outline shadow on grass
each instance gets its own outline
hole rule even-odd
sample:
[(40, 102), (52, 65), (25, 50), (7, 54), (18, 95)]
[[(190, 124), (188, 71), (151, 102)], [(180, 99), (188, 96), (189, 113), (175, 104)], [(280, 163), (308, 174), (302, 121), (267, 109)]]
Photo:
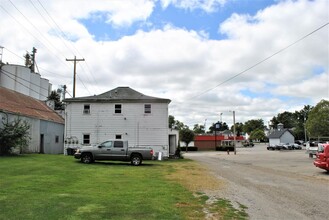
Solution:
[[(89, 164), (83, 164), (81, 161), (77, 160), (76, 163), (82, 164), (88, 166), (123, 166), (136, 167), (132, 165), (131, 164), (130, 162), (119, 162), (97, 161), (94, 162)], [(138, 167), (149, 167), (158, 166), (161, 164), (157, 163), (143, 163)]]

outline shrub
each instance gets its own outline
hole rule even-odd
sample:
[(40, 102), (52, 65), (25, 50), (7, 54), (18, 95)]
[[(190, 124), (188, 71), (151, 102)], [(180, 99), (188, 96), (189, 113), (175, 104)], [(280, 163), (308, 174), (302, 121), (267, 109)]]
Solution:
[(3, 122), (3, 127), (0, 128), (0, 155), (3, 155), (15, 153), (17, 150), (20, 154), (23, 153), (29, 142), (30, 138), (29, 133), (30, 125), (27, 121), (23, 121), (19, 118), (18, 118), (11, 122)]

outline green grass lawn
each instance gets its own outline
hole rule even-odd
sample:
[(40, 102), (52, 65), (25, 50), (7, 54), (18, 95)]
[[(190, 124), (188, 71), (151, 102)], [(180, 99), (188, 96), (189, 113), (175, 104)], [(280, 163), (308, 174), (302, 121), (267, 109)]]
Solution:
[(0, 157), (0, 219), (103, 219), (203, 219), (205, 215), (203, 211), (205, 200), (201, 197), (196, 196), (177, 181), (165, 177), (173, 172), (186, 160), (174, 161), (149, 161), (138, 167), (132, 166), (128, 163), (114, 162), (100, 162), (88, 165), (81, 163), (70, 156), (56, 155), (42, 155), (33, 154), (21, 156)]

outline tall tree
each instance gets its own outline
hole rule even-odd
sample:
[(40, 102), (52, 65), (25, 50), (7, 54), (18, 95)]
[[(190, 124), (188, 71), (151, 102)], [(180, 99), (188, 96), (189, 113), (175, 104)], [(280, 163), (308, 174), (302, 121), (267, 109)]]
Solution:
[(53, 100), (55, 105), (55, 110), (63, 110), (64, 108), (64, 106), (60, 99), (60, 93), (59, 95), (56, 91), (52, 91), (50, 95), (48, 96), (47, 100)]
[(175, 120), (175, 117), (171, 115), (170, 114), (168, 120), (169, 124), (169, 128), (180, 130), (182, 130), (182, 129), (187, 127), (186, 125), (178, 120)]
[(187, 153), (188, 145), (188, 144), (194, 140), (194, 132), (188, 128), (186, 126), (184, 129), (180, 130), (180, 140), (186, 144), (186, 151)]
[[(240, 136), (243, 131), (243, 128), (244, 124), (240, 122), (236, 122), (235, 125), (236, 129), (235, 127), (236, 131), (236, 135), (239, 136)], [(234, 129), (234, 125), (231, 126), (231, 130), (233, 133)]]
[(205, 129), (204, 125), (195, 124), (193, 130), (194, 133), (197, 134), (204, 134), (205, 133)]
[(265, 141), (266, 140), (266, 136), (263, 129), (255, 129), (257, 130), (253, 130), (250, 135), (250, 139), (253, 140)]
[(329, 137), (329, 101), (327, 100), (321, 100), (309, 113), (308, 120), (307, 118), (306, 125), (307, 131), (310, 137), (316, 138), (319, 137)]
[(295, 121), (295, 126), (293, 130), (294, 135), (296, 140), (303, 140), (308, 138), (306, 137), (305, 136), (305, 123), (308, 117), (309, 112), (314, 108), (309, 105), (305, 105), (303, 109), (299, 111), (295, 111), (294, 116), (295, 114), (296, 123)]
[(259, 129), (264, 130), (265, 128), (263, 119), (254, 119), (246, 121), (244, 125), (243, 126), (243, 132), (250, 134), (253, 131)]
[(286, 112), (280, 113), (275, 117), (272, 118), (271, 122), (271, 126), (275, 129), (276, 129), (278, 124), (281, 123), (284, 125), (284, 128), (291, 128), (295, 127), (296, 123), (296, 115), (293, 113), (285, 111)]
[[(209, 128), (209, 133), (214, 133), (215, 129), (217, 131), (224, 131), (229, 129), (229, 128), (226, 122), (216, 122), (218, 123), (213, 123)], [(216, 124), (219, 123), (219, 128), (216, 129)]]

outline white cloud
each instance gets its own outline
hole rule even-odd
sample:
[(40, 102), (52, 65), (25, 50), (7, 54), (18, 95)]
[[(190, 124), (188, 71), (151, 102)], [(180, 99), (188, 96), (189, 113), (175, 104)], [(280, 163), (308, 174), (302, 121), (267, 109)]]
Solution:
[[(0, 21), (2, 32), (0, 36), (0, 45), (18, 54), (20, 58), (5, 50), (3, 56), (3, 61), (15, 64), (23, 64), (22, 55), (34, 46), (38, 49), (37, 58), (38, 66), (50, 71), (40, 71), (43, 77), (48, 78), (55, 86), (66, 84), (72, 95), (72, 80), (73, 64), (64, 60), (75, 56), (87, 60), (78, 64), (77, 96), (98, 94), (120, 86), (128, 86), (148, 95), (168, 98), (172, 100), (170, 107), (170, 113), (183, 122), (191, 126), (196, 123), (203, 123), (206, 118), (208, 124), (219, 120), (219, 113), (223, 112), (223, 120), (232, 124), (232, 110), (236, 111), (237, 121), (244, 121), (255, 118), (263, 118), (265, 122), (279, 113), (288, 109), (295, 109), (307, 104), (314, 105), (322, 98), (328, 98), (328, 44), (328, 26), (316, 32), (302, 41), (254, 68), (227, 82), (222, 83), (295, 41), (328, 21), (328, 1), (323, 0), (311, 1), (285, 1), (258, 12), (255, 16), (234, 14), (220, 25), (220, 31), (228, 37), (222, 40), (211, 40), (202, 32), (176, 28), (174, 24), (147, 32), (139, 31), (133, 35), (124, 37), (116, 41), (97, 41), (78, 20), (91, 16), (96, 12), (107, 13), (109, 21), (115, 25), (129, 25), (138, 20), (146, 21), (152, 12), (154, 5), (153, 1), (124, 1), (128, 4), (117, 1), (79, 1), (79, 7), (76, 1), (59, 1), (42, 1), (45, 7), (68, 37), (75, 42), (59, 38), (35, 11), (32, 6), (21, 0), (14, 3), (38, 27), (44, 38), (7, 3), (2, 6), (23, 25), (18, 24), (10, 16), (4, 15)], [(161, 1), (164, 8), (171, 4), (191, 9), (202, 8), (205, 1), (169, 1)], [(224, 5), (225, 1), (209, 1), (210, 7)], [(314, 74), (314, 67), (323, 67), (323, 73)], [(251, 91), (253, 95), (245, 94), (246, 90)], [(22, 25), (26, 27), (32, 35), (25, 30)], [(52, 43), (45, 41), (44, 37)], [(287, 98), (280, 99), (282, 95)]]
[(179, 8), (187, 9), (192, 11), (196, 9), (201, 9), (209, 13), (214, 11), (218, 9), (218, 7), (223, 6), (224, 6), (227, 1), (228, 0), (161, 0), (161, 4), (163, 8), (166, 8), (171, 4), (176, 7)]

